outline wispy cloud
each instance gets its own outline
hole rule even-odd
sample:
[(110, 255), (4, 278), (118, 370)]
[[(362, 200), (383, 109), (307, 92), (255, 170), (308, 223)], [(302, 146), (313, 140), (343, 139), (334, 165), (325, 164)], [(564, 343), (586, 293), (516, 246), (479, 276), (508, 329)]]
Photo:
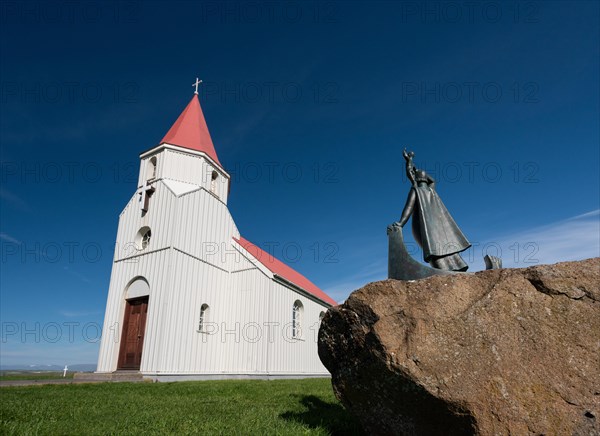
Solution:
[(0, 186), (0, 199), (6, 202), (11, 204), (18, 209), (23, 210), (29, 210), (29, 207), (26, 201), (21, 198), (15, 194), (12, 193), (5, 188)]
[(535, 265), (577, 260), (600, 256), (600, 209), (599, 209), (546, 225), (535, 227), (527, 230), (518, 232), (513, 235), (497, 238), (498, 244), (502, 249), (503, 267), (525, 267)]
[(339, 303), (343, 302), (351, 292), (360, 288), (366, 284), (375, 281), (387, 279), (387, 259), (383, 257), (377, 261), (366, 264), (354, 273), (347, 276), (343, 279), (331, 283), (325, 287), (324, 291), (335, 300)]
[(49, 139), (67, 141), (82, 141), (99, 132), (112, 131), (118, 131), (130, 128), (132, 124), (141, 123), (149, 117), (150, 111), (144, 105), (138, 105), (134, 112), (129, 105), (119, 105), (113, 104), (104, 109), (89, 111), (83, 111), (84, 115), (77, 117), (70, 117), (68, 122), (56, 123), (35, 123), (30, 113), (23, 111), (16, 114), (21, 122), (37, 125), (35, 129), (23, 129), (11, 128), (12, 124), (19, 125), (19, 123), (7, 123), (7, 127), (3, 132), (3, 143), (15, 145)]
[(89, 279), (84, 275), (76, 271), (71, 269), (67, 266), (63, 267), (63, 269), (69, 274), (78, 278), (82, 281), (86, 283), (91, 283), (91, 280)]
[[(63, 269), (66, 273), (75, 277), (86, 283), (91, 283), (92, 281), (87, 277), (79, 272), (72, 269), (67, 266), (64, 266)], [(16, 244), (20, 245), (25, 243), (18, 239), (7, 233), (0, 232), (0, 240), (2, 240), (12, 244)], [(54, 253), (49, 256), (46, 251), (41, 250), (37, 248), (26, 253), (31, 254), (35, 253), (38, 256), (47, 259), (51, 262), (55, 262), (56, 261)], [(35, 246), (38, 247), (38, 245)]]
[(256, 130), (267, 117), (272, 110), (265, 108), (261, 110), (256, 110), (252, 112), (245, 118), (236, 123), (232, 129), (223, 136), (220, 140), (221, 145), (226, 148), (231, 148), (235, 145), (245, 144), (246, 140), (246, 137)]
[(7, 342), (3, 344), (1, 352), (1, 361), (3, 366), (28, 364), (55, 365), (59, 365), (96, 362), (98, 356), (99, 342), (82, 342), (79, 341), (71, 343), (53, 343), (43, 342), (37, 343)]
[(0, 239), (11, 243), (20, 244), (23, 242), (19, 240), (6, 233), (1, 232), (0, 235)]
[(62, 310), (58, 312), (61, 315), (68, 318), (82, 318), (97, 315), (101, 313), (98, 311), (74, 310), (76, 311), (68, 310)]
[[(463, 258), (469, 262), (469, 271), (473, 272), (486, 269), (482, 258), (484, 254), (499, 255), (502, 259), (504, 267), (513, 268), (527, 267), (535, 265), (577, 260), (600, 256), (600, 209), (542, 226), (535, 227), (507, 235), (500, 235), (487, 241), (483, 241), (475, 247), (464, 253)], [(387, 279), (387, 258), (385, 254), (365, 252), (364, 259), (371, 259), (375, 256), (378, 260), (366, 264), (343, 278), (324, 286), (324, 290), (337, 301), (341, 302), (352, 292), (370, 282)], [(421, 260), (421, 252), (413, 255), (417, 260)], [(355, 259), (358, 264), (360, 259)]]

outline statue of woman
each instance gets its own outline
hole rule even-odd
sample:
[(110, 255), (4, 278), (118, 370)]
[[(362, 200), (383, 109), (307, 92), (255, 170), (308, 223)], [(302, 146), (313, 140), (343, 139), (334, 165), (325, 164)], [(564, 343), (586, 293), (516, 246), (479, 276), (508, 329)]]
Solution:
[(471, 245), (454, 221), (435, 190), (435, 180), (423, 170), (416, 168), (413, 163), (414, 152), (407, 153), (404, 149), (403, 154), (406, 161), (406, 172), (412, 186), (400, 219), (395, 225), (403, 227), (412, 215), (412, 229), (415, 240), (423, 250), (424, 260), (434, 268), (450, 271), (465, 271), (469, 268), (459, 253), (469, 248)]

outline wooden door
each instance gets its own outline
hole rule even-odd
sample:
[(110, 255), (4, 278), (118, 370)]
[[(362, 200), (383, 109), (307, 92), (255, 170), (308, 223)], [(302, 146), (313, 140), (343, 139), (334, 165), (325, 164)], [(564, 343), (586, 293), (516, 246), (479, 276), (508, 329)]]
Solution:
[(126, 301), (124, 320), (118, 364), (118, 369), (135, 370), (139, 370), (141, 362), (146, 321), (148, 304), (148, 296)]

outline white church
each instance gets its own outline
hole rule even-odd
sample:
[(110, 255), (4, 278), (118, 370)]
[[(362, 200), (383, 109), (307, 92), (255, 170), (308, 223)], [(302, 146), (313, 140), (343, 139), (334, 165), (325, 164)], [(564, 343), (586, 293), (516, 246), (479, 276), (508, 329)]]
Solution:
[(227, 207), (231, 178), (219, 161), (199, 102), (197, 88), (190, 102), (158, 145), (141, 154), (138, 188), (120, 215), (97, 370), (97, 374), (139, 370), (143, 377), (161, 381), (174, 380), (223, 378), (281, 378), (329, 376), (317, 353), (317, 334), (321, 317), (335, 302), (304, 276), (242, 237)]

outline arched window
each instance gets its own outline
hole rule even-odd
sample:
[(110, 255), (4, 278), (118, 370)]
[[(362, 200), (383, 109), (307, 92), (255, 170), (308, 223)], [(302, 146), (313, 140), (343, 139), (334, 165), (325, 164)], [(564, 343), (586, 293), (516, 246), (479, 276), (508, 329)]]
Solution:
[(322, 320), (325, 315), (325, 312), (323, 311), (321, 311), (319, 315), (319, 322), (320, 324)]
[(293, 305), (292, 322), (292, 338), (301, 338), (302, 334), (302, 323), (303, 307), (302, 303), (298, 300), (296, 300)]
[(218, 173), (215, 171), (213, 171), (211, 177), (211, 187), (210, 189), (213, 194), (217, 194), (216, 190), (217, 188), (217, 183)]
[(136, 236), (136, 246), (138, 250), (143, 250), (147, 248), (149, 246), (152, 234), (151, 235), (151, 231), (149, 227), (146, 226), (141, 228), (138, 232)]
[(155, 179), (156, 175), (157, 165), (157, 160), (156, 156), (154, 156), (148, 161), (147, 174), (147, 180)]
[(201, 306), (198, 325), (198, 332), (206, 332), (206, 324), (208, 321), (209, 312), (209, 308), (208, 304), (204, 304)]

